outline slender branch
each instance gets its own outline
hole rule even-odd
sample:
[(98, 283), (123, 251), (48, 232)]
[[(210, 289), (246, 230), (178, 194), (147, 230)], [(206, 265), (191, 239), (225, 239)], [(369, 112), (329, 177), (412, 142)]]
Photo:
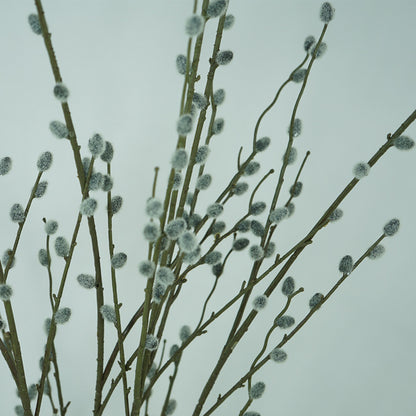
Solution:
[[(25, 374), (19, 339), (12, 306), (10, 300), (6, 300), (4, 304), (7, 320), (10, 330), (10, 339), (12, 347), (16, 372), (18, 389), (25, 415), (32, 415), (30, 404), (30, 400), (28, 394)], [(9, 257), (4, 272), (2, 268), (1, 269), (0, 277), (1, 279), (0, 283), (4, 283), (7, 281), (8, 273), (12, 265), (15, 254), (17, 249), (21, 234), (29, 212), (31, 204), (35, 196), (36, 191), (43, 172), (41, 170), (37, 176), (24, 212), (24, 216), (23, 221), (19, 222), (18, 230), (14, 242), (13, 249), (8, 253)]]
[(51, 264), (50, 245), (50, 235), (47, 235), (46, 242), (46, 249), (48, 262), (47, 267), (48, 276), (49, 288), (49, 297), (51, 308), (52, 312), (54, 307), (53, 292), (53, 284), (51, 268)]
[(178, 371), (179, 366), (179, 362), (178, 361), (175, 365), (173, 374), (169, 377), (169, 383), (168, 388), (164, 402), (161, 412), (161, 416), (165, 416), (166, 415), (166, 411), (171, 395), (174, 383), (176, 379)]
[(69, 403), (66, 407), (64, 404), (62, 389), (58, 364), (56, 351), (54, 342), (52, 345), (52, 358), (51, 360), (54, 366), (54, 375), (56, 383), (57, 388), (59, 405), (60, 409), (61, 416), (65, 416), (66, 410)]
[[(102, 378), (102, 384), (104, 385), (109, 376), (110, 372), (118, 353), (119, 349), (119, 345), (118, 340), (109, 358), (105, 367)], [(143, 303), (135, 313), (130, 320), (126, 327), (122, 333), (122, 341), (124, 341), (137, 321), (142, 315), (143, 311)]]
[[(92, 245), (97, 286), (96, 287), (97, 315), (97, 370), (94, 411), (96, 413), (101, 404), (102, 386), (101, 382), (103, 370), (104, 340), (104, 321), (99, 311), (104, 302), (103, 293), (101, 269), (98, 242), (94, 219), (93, 217), (88, 217), (88, 224)], [(74, 126), (68, 104), (63, 101), (62, 109), (69, 134), (68, 136), (72, 149), (81, 191), (83, 193), (85, 186), (86, 179), (84, 173), (80, 151), (80, 147), (78, 144)], [(41, 0), (35, 0), (35, 4), (37, 9), (43, 37), (54, 77), (55, 82), (62, 82), (62, 79), (57, 61), (51, 40), (51, 35), (49, 32)], [(40, 410), (41, 409), (37, 409), (37, 414)], [(39, 398), (38, 401), (40, 407)]]
[[(49, 380), (49, 375), (48, 375), (45, 382), (45, 387), (48, 386), (49, 386), (49, 390), (48, 392), (46, 387), (45, 389), (46, 393), (45, 393), (49, 399), (51, 405), (52, 411), (53, 414), (57, 414), (59, 410), (56, 407), (52, 396), (50, 378)], [(61, 414), (62, 416), (62, 411)]]
[[(272, 101), (261, 114), (258, 119), (255, 126), (253, 137), (253, 151), (255, 151), (256, 144), (258, 133), (259, 128), (262, 120), (267, 113), (271, 110), (276, 103), (280, 95), (280, 94), (283, 90), (290, 82), (291, 81), (290, 76), (279, 88), (273, 100)], [(293, 73), (303, 66), (307, 60), (309, 56), (307, 54), (304, 59), (292, 72)]]
[(155, 197), (156, 189), (157, 180), (159, 171), (159, 167), (155, 167), (155, 173), (152, 189), (152, 197)]
[[(120, 355), (120, 364), (122, 371), (123, 386), (125, 414), (126, 416), (130, 416), (129, 401), (128, 397), (130, 390), (128, 386), (126, 373), (127, 369), (125, 359), (124, 346), (121, 328), (120, 305), (118, 299), (117, 284), (115, 272), (115, 268), (111, 267), (111, 280), (112, 284), (113, 300), (116, 318), (116, 322), (115, 324), (117, 332), (118, 344)], [(111, 205), (111, 191), (107, 193), (107, 208), (108, 206), (107, 214), (108, 232), (109, 254), (111, 260), (114, 253), (114, 247), (112, 229), (112, 217), (113, 215)], [(111, 167), (110, 163), (107, 163), (107, 174), (111, 176)], [(156, 171), (155, 179), (153, 187), (153, 193), (156, 185), (157, 171)]]
[[(133, 404), (131, 414), (133, 416), (138, 416), (142, 402), (143, 377), (142, 373), (145, 351), (144, 346), (148, 328), (150, 308), (150, 302), (152, 294), (152, 289), (154, 278), (150, 278), (147, 283), (145, 299), (142, 320), (142, 328), (141, 332), (138, 357), (136, 363), (134, 388), (133, 393)], [(189, 77), (186, 103), (184, 108), (185, 113), (189, 112), (194, 94), (194, 86), (196, 79), (204, 32), (202, 32), (197, 38), (195, 45), (191, 73)], [(168, 205), (172, 190), (174, 174), (174, 169), (171, 169), (169, 181), (165, 197), (164, 213), (160, 220), (162, 230), (166, 219)], [(156, 249), (153, 257), (156, 264), (158, 260), (161, 238), (161, 236), (156, 243)], [(177, 144), (177, 148), (181, 148), (185, 147), (186, 140), (186, 136), (179, 136)], [(208, 4), (208, 0), (204, 0), (203, 7), (205, 11)]]
[[(229, 346), (230, 341), (227, 342), (216, 365), (203, 390), (197, 405), (192, 416), (198, 416), (202, 409), (203, 404), (206, 400), (211, 389), (221, 369), (235, 346), (247, 330), (256, 315), (256, 312), (251, 312), (232, 339), (232, 347)], [(355, 177), (344, 189), (315, 225), (302, 242), (312, 241), (313, 238), (322, 227), (325, 222), (333, 211), (351, 191), (359, 181)], [(375, 154), (367, 163), (372, 167), (390, 147), (393, 146), (394, 139), (404, 132), (407, 127), (416, 119), (416, 109), (397, 130), (393, 135), (389, 135), (387, 141)], [(270, 284), (265, 293), (268, 297), (272, 293), (291, 265), (301, 253), (306, 246), (300, 246), (295, 250), (271, 284)]]
[(16, 253), (22, 231), (26, 221), (32, 202), (35, 197), (35, 194), (40, 180), (42, 176), (43, 171), (39, 171), (33, 187), (24, 211), (24, 217), (23, 221), (19, 222), (18, 227), (17, 233), (15, 239), (12, 250), (9, 253), (8, 261), (6, 265), (2, 276), (1, 277), (1, 283), (6, 283), (9, 271), (12, 265), (14, 257)]
[[(55, 299), (50, 326), (43, 359), (42, 374), (38, 386), (38, 393), (35, 412), (35, 416), (39, 416), (42, 401), (45, 382), (46, 377), (49, 371), (50, 366), (49, 366), (53, 343), (56, 333), (56, 323), (54, 319), (56, 313), (59, 308), (65, 285), (69, 269), (76, 243), (79, 230), (81, 223), (82, 217), (81, 213), (78, 213), (77, 219), (73, 233), (68, 256), (64, 257), (65, 265), (58, 291), (58, 293)], [(86, 182), (83, 191), (83, 200), (87, 194), (89, 182), (92, 173), (94, 158), (92, 158), (90, 165)]]
[[(344, 273), (341, 278), (337, 281), (328, 293), (322, 299), (319, 304), (312, 308), (308, 314), (304, 318), (289, 334), (285, 334), (282, 340), (275, 348), (281, 348), (301, 329), (317, 310), (326, 302), (345, 280), (359, 265), (369, 254), (374, 247), (386, 236), (382, 235), (367, 249), (357, 262), (355, 262), (351, 273), (347, 274)], [(269, 354), (254, 366), (251, 366), (250, 370), (243, 376), (224, 394), (219, 396), (216, 402), (203, 416), (207, 416), (211, 414), (233, 393), (238, 389), (244, 386), (244, 384), (247, 380), (270, 360), (270, 354)]]
[(206, 299), (204, 303), (200, 319), (196, 327), (197, 330), (200, 326), (203, 320), (205, 313), (207, 305), (215, 290), (218, 282), (219, 276), (216, 276), (214, 282), (213, 286)]
[[(310, 153), (310, 151), (307, 151), (307, 152), (298, 171), (297, 175), (294, 181), (292, 186), (295, 187), (298, 182), (300, 175), (303, 169), (307, 159), (309, 157)], [(287, 207), (290, 203), (293, 198), (293, 195), (291, 195), (289, 199), (285, 205)]]
[[(203, 108), (200, 112), (192, 147), (188, 165), (187, 167), (180, 200), (176, 216), (181, 217), (183, 213), (185, 203), (189, 188), (189, 185), (195, 164), (195, 157), (199, 144), (203, 127), (206, 117), (207, 108)], [(210, 60), (210, 68), (207, 75), (207, 79), (204, 94), (205, 97), (211, 96), (212, 88), (215, 72), (218, 66), (215, 59), (220, 47), (225, 17), (225, 15), (219, 19), (216, 36), (212, 53)], [(212, 119), (210, 123), (214, 123)]]
[[(306, 74), (296, 100), (293, 108), (289, 130), (289, 138), (283, 161), (279, 176), (277, 185), (275, 190), (270, 208), (270, 212), (274, 210), (276, 206), (278, 198), (280, 194), (281, 188), (283, 184), (285, 172), (287, 167), (289, 163), (289, 157), (293, 142), (293, 126), (296, 115), (297, 109), (302, 98), (305, 90), (309, 75), (316, 58), (314, 54), (310, 61), (307, 69)], [(315, 48), (318, 48), (322, 41), (327, 29), (328, 24), (325, 24), (317, 44)], [(271, 222), (269, 217), (266, 222), (265, 230), (266, 230), (265, 236), (270, 228)], [(292, 72), (292, 73), (289, 79), (290, 81), (292, 75), (296, 70)]]
[(8, 366), (12, 376), (15, 381), (17, 387), (19, 387), (18, 376), (18, 375), (15, 363), (13, 358), (10, 354), (9, 351), (1, 338), (0, 339), (0, 350)]
[(25, 416), (31, 416), (32, 414), (28, 392), (26, 379), (20, 345), (12, 306), (10, 300), (6, 300), (8, 301), (4, 301), (4, 306), (10, 330), (10, 337), (14, 358), (15, 367), (17, 372), (17, 386), (22, 404), (24, 410)]

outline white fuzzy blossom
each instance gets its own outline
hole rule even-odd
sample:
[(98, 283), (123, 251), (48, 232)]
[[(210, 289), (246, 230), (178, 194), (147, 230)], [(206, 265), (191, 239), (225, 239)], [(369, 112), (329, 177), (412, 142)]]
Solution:
[(167, 286), (172, 284), (175, 280), (175, 276), (173, 272), (170, 268), (165, 266), (161, 266), (156, 272), (155, 277), (157, 280)]
[(46, 233), (46, 234), (51, 235), (55, 233), (57, 231), (58, 227), (58, 222), (54, 220), (48, 220), (45, 224), (44, 228)]
[(166, 290), (166, 286), (163, 284), (159, 282), (155, 282), (154, 286), (153, 284), (152, 295), (153, 295), (152, 300), (156, 303), (160, 303), (164, 294)]
[(267, 296), (263, 295), (258, 295), (260, 296), (256, 296), (253, 301), (253, 309), (257, 311), (259, 311), (265, 308), (267, 304)]
[(193, 102), (196, 106), (200, 110), (205, 108), (207, 105), (207, 101), (206, 97), (202, 94), (195, 92), (193, 96)]
[(7, 174), (11, 169), (12, 165), (12, 161), (10, 157), (5, 157), (0, 160), (0, 175), (2, 176)]
[(176, 170), (180, 170), (186, 167), (186, 166), (188, 162), (188, 157), (187, 153), (185, 149), (176, 149), (171, 159), (171, 163), (173, 168)]
[(185, 325), (183, 326), (182, 326), (179, 333), (179, 337), (182, 342), (186, 341), (189, 337), (191, 335), (192, 331), (190, 327), (191, 326)]
[(84, 199), (81, 204), (80, 207), (80, 211), (81, 215), (84, 215), (88, 217), (93, 216), (98, 204), (96, 200), (92, 198), (88, 197), (89, 198)]
[(384, 226), (383, 230), (385, 235), (388, 236), (392, 236), (397, 233), (398, 230), (400, 225), (400, 221), (396, 218), (391, 220)]
[(117, 213), (121, 208), (122, 206), (123, 200), (121, 196), (115, 196), (111, 198), (111, 210), (113, 214)]
[(220, 134), (224, 128), (225, 122), (223, 118), (217, 118), (219, 119), (215, 119), (212, 126), (212, 133), (215, 135)]
[(274, 210), (270, 213), (269, 218), (272, 223), (278, 223), (288, 216), (288, 210), (286, 207), (282, 207)]
[(306, 76), (307, 72), (307, 70), (305, 69), (299, 69), (292, 73), (291, 76), (291, 80), (296, 83), (298, 83), (303, 82)]
[(295, 282), (293, 278), (293, 277), (288, 276), (283, 283), (282, 288), (282, 293), (286, 296), (290, 296), (294, 291), (295, 286)]
[(287, 315), (283, 315), (275, 320), (275, 325), (283, 329), (286, 329), (294, 325), (295, 321), (296, 320), (292, 317)]
[(263, 248), (259, 245), (252, 245), (249, 250), (249, 254), (252, 260), (257, 261), (263, 258), (264, 256), (264, 252)]
[(61, 237), (57, 237), (55, 241), (55, 248), (56, 254), (60, 257), (67, 257), (69, 254), (70, 247), (67, 241), (64, 237), (60, 236)]
[(257, 140), (255, 144), (255, 149), (257, 152), (261, 152), (267, 149), (270, 144), (271, 140), (269, 137), (262, 137), (262, 138)]
[(102, 174), (101, 189), (105, 192), (110, 192), (113, 186), (113, 180), (111, 176), (107, 174), (103, 175)]
[(145, 260), (141, 262), (140, 262), (138, 267), (139, 271), (139, 273), (148, 278), (152, 277), (155, 270), (155, 263), (150, 260)]
[(56, 324), (63, 324), (67, 322), (70, 319), (71, 315), (71, 309), (67, 307), (66, 307), (58, 310), (55, 315), (54, 318)]
[(341, 260), (339, 264), (339, 271), (344, 274), (349, 274), (352, 272), (354, 264), (352, 257), (348, 255), (345, 255)]
[(213, 251), (205, 255), (204, 259), (206, 264), (213, 265), (220, 263), (221, 262), (222, 254), (221, 252), (217, 251)]
[(179, 172), (175, 172), (173, 182), (173, 187), (171, 187), (175, 190), (179, 189), (182, 183), (182, 176)]
[(259, 163), (256, 161), (250, 161), (245, 168), (243, 173), (245, 176), (249, 176), (253, 175), (259, 171), (260, 167), (260, 163)]
[(3, 301), (8, 301), (11, 297), (13, 293), (12, 287), (7, 284), (0, 284), (0, 300)]
[(189, 253), (185, 253), (185, 254), (183, 257), (183, 262), (187, 264), (195, 264), (201, 257), (201, 251), (202, 251), (200, 246), (199, 245), (196, 249)]
[(186, 34), (191, 37), (197, 36), (202, 33), (204, 26), (204, 20), (201, 15), (196, 14), (194, 14), (191, 16), (186, 20), (185, 29)]
[(160, 227), (158, 224), (152, 223), (148, 223), (144, 228), (143, 232), (144, 236), (147, 241), (152, 242), (156, 241), (160, 235), (161, 231), (160, 232)]
[(369, 164), (364, 162), (359, 162), (361, 163), (358, 163), (354, 166), (353, 171), (354, 177), (357, 179), (361, 179), (368, 175), (370, 171), (370, 166)]
[[(12, 255), (12, 251), (9, 247), (9, 249), (5, 250), (2, 257), (1, 262), (4, 268), (5, 267), (6, 267), (9, 262), (10, 256)], [(13, 258), (12, 262), (11, 260), (10, 268), (14, 267), (16, 259), (14, 255)]]
[(207, 190), (210, 185), (212, 181), (212, 176), (209, 174), (204, 174), (200, 176), (199, 176), (196, 183), (196, 189), (201, 190)]
[(127, 260), (127, 256), (125, 253), (119, 252), (121, 253), (114, 254), (112, 258), (111, 259), (111, 264), (114, 269), (120, 268), (124, 266)]
[(208, 17), (211, 18), (219, 17), (225, 13), (227, 5), (227, 1), (225, 0), (211, 0), (207, 8), (206, 12)]
[(310, 35), (306, 37), (304, 43), (304, 48), (305, 52), (310, 53), (312, 48), (315, 44), (316, 41), (314, 36)]
[(414, 140), (407, 136), (400, 136), (395, 139), (394, 140), (394, 145), (397, 149), (402, 150), (408, 150), (414, 147)]
[(207, 207), (207, 211), (206, 212), (208, 217), (212, 218), (216, 218), (223, 212), (224, 208), (222, 204), (218, 203), (213, 203)]
[(275, 362), (282, 362), (286, 360), (287, 359), (287, 355), (285, 351), (279, 348), (276, 348), (272, 350), (269, 356), (270, 356), (271, 360)]
[(186, 231), (186, 226), (187, 226), (186, 222), (184, 218), (178, 218), (172, 220), (166, 225), (165, 229), (165, 233), (169, 239), (174, 240), (175, 240), (182, 234)]
[(100, 312), (103, 318), (106, 320), (115, 324), (117, 322), (116, 317), (116, 315), (114, 307), (110, 305), (102, 305), (100, 308)]
[(320, 305), (324, 297), (325, 296), (321, 293), (315, 293), (309, 301), (309, 307), (312, 309), (316, 307), (320, 307)]
[(48, 183), (47, 181), (43, 181), (39, 182), (36, 188), (34, 195), (35, 198), (41, 198), (45, 193), (47, 189)]
[(168, 416), (172, 415), (176, 409), (177, 403), (175, 399), (170, 399), (168, 402), (165, 410), (165, 414)]
[[(297, 155), (297, 149), (293, 147), (291, 147), (289, 151), (288, 157), (287, 159), (287, 163), (288, 165), (292, 164), (296, 161)], [(283, 159), (284, 161), (284, 156)]]
[(321, 42), (319, 46), (317, 47), (315, 46), (313, 50), (314, 55), (315, 53), (316, 58), (322, 57), (323, 56), (327, 49), (327, 45), (325, 42)]
[(89, 190), (91, 191), (95, 191), (100, 189), (101, 188), (102, 188), (104, 177), (104, 175), (100, 172), (93, 172), (90, 177), (89, 182)]
[(224, 21), (224, 30), (226, 30), (230, 29), (234, 25), (235, 19), (234, 15), (230, 14), (227, 14)]
[(87, 289), (91, 289), (94, 287), (95, 287), (96, 282), (94, 277), (91, 275), (85, 274), (81, 274), (77, 276), (77, 280), (79, 284), (83, 287)]
[(52, 121), (49, 125), (50, 130), (54, 136), (60, 139), (65, 138), (67, 138), (69, 133), (67, 128), (65, 124), (59, 121)]
[(343, 211), (341, 209), (337, 208), (336, 208), (330, 215), (328, 218), (329, 221), (336, 221), (340, 219), (343, 215)]
[(19, 204), (17, 204), (17, 203), (13, 205), (10, 210), (10, 217), (13, 222), (15, 222), (20, 223), (24, 221), (25, 217), (24, 211), (23, 207)]
[(104, 162), (109, 163), (110, 163), (114, 155), (114, 150), (112, 145), (110, 142), (106, 141), (103, 153), (101, 153), (100, 157)]
[[(290, 135), (293, 137), (297, 137), (301, 134), (302, 130), (302, 122), (299, 118), (295, 118), (293, 121), (293, 125), (289, 126), (288, 131), (289, 135)], [(292, 126), (292, 130), (291, 128)]]
[(376, 259), (380, 257), (384, 254), (385, 250), (385, 248), (383, 245), (379, 244), (378, 244), (371, 250), (368, 256), (371, 259)]
[(222, 104), (224, 102), (225, 98), (225, 90), (223, 89), (219, 89), (215, 91), (213, 95), (213, 104), (217, 106)]
[(209, 145), (203, 145), (198, 148), (195, 157), (195, 163), (197, 164), (201, 164), (205, 163), (208, 157), (210, 150), (208, 146)]
[(334, 17), (335, 10), (329, 2), (326, 2), (322, 4), (320, 11), (320, 19), (325, 23), (329, 23)]
[(88, 147), (91, 153), (94, 157), (98, 157), (99, 156), (104, 152), (105, 148), (105, 143), (102, 137), (98, 134), (94, 134), (89, 140), (88, 145)]
[(163, 205), (161, 201), (155, 198), (149, 198), (146, 203), (146, 213), (149, 217), (154, 218), (159, 218), (163, 213)]
[(227, 51), (219, 51), (216, 57), (216, 63), (219, 65), (225, 65), (229, 63), (230, 63), (233, 58), (233, 52), (229, 50), (225, 50)]
[(41, 265), (46, 267), (47, 266), (49, 265), (49, 257), (47, 251), (44, 249), (40, 249), (38, 253), (38, 258)]
[(252, 386), (250, 390), (250, 398), (252, 399), (256, 399), (260, 398), (263, 394), (266, 386), (264, 382), (258, 382), (253, 385)]
[(186, 231), (182, 234), (181, 234), (178, 240), (179, 247), (182, 252), (186, 253), (190, 253), (197, 249), (198, 245), (198, 242), (195, 234), (191, 231)]
[(67, 87), (62, 82), (58, 82), (54, 87), (53, 91), (55, 98), (57, 98), (60, 102), (64, 103), (68, 101), (67, 100), (69, 96), (69, 91)]
[(180, 135), (186, 135), (191, 132), (193, 124), (193, 118), (191, 114), (184, 114), (178, 119), (177, 124), (177, 133)]
[(239, 196), (243, 194), (247, 191), (249, 186), (248, 185), (246, 182), (240, 182), (236, 184), (233, 190), (234, 194), (238, 196)]
[(145, 344), (145, 349), (152, 351), (156, 350), (158, 346), (158, 339), (153, 335), (152, 334), (148, 334), (146, 337)]
[(244, 238), (238, 238), (240, 239), (236, 239), (233, 243), (233, 249), (237, 251), (239, 251), (243, 250), (248, 246), (250, 242), (248, 239)]
[(180, 55), (177, 56), (176, 61), (176, 65), (178, 72), (182, 75), (184, 75), (186, 72), (186, 64), (187, 60), (185, 55), (180, 54)]
[(39, 18), (37, 14), (30, 14), (28, 17), (28, 22), (32, 30), (35, 34), (40, 35), (42, 34), (41, 24), (40, 23)]
[(271, 240), (265, 248), (264, 253), (264, 257), (269, 258), (267, 257), (271, 257), (275, 252), (276, 248), (276, 244), (273, 242)]

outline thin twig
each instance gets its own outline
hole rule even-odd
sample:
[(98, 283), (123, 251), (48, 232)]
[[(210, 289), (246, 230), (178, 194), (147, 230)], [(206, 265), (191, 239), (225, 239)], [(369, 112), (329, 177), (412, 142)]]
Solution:
[[(345, 280), (359, 265), (369, 254), (374, 247), (386, 236), (382, 235), (367, 249), (357, 262), (355, 262), (351, 273), (347, 274), (344, 273), (341, 278), (337, 281), (328, 293), (322, 299), (319, 304), (312, 308), (308, 314), (304, 318), (289, 334), (285, 334), (282, 340), (275, 348), (281, 348), (301, 329), (317, 310), (326, 302)], [(208, 416), (214, 412), (228, 397), (238, 389), (244, 386), (244, 384), (247, 380), (270, 360), (270, 354), (269, 354), (254, 366), (251, 366), (250, 370), (243, 376), (224, 394), (219, 396), (215, 404), (209, 408), (207, 412), (205, 412), (203, 416)]]
[[(123, 386), (123, 390), (125, 413), (126, 416), (130, 416), (130, 409), (128, 396), (130, 391), (128, 385), (126, 371), (129, 369), (126, 367), (123, 338), (121, 328), (120, 306), (118, 298), (117, 283), (116, 275), (114, 267), (111, 267), (111, 277), (114, 307), (116, 318), (115, 326), (117, 331), (118, 344), (120, 356), (120, 362), (119, 362), (122, 372)], [(112, 228), (112, 219), (113, 215), (111, 203), (111, 190), (107, 194), (107, 218), (108, 234), (109, 256), (112, 260), (114, 253), (114, 246)], [(110, 163), (107, 163), (107, 173), (111, 178), (111, 167)], [(153, 193), (155, 189), (158, 169), (155, 169), (155, 179), (153, 187)]]

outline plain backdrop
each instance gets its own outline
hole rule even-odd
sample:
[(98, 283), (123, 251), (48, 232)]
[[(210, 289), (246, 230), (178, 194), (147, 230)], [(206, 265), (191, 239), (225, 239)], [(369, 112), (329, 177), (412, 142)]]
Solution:
[[(308, 311), (308, 301), (315, 292), (326, 293), (339, 278), (338, 262), (346, 253), (356, 259), (379, 237), (386, 222), (395, 216), (402, 222), (398, 235), (385, 240), (386, 254), (378, 260), (366, 260), (284, 348), (289, 358), (283, 364), (268, 363), (252, 380), (266, 382), (264, 397), (254, 402), (251, 409), (267, 415), (416, 415), (415, 304), (415, 152), (392, 149), (380, 160), (341, 205), (345, 217), (321, 231), (288, 272), (305, 291), (295, 298), (288, 313), (300, 321)], [(177, 141), (176, 128), (183, 79), (175, 69), (175, 57), (186, 50), (185, 20), (192, 12), (192, 0), (152, 1), (44, 0), (44, 9), (64, 82), (70, 90), (69, 104), (83, 157), (88, 156), (87, 141), (96, 131), (114, 144), (115, 154), (112, 166), (114, 181), (113, 195), (122, 195), (124, 206), (114, 218), (115, 250), (128, 254), (128, 264), (117, 272), (124, 324), (143, 300), (144, 279), (136, 269), (148, 252), (141, 232), (147, 220), (143, 209), (151, 191), (154, 166), (160, 167), (157, 195), (163, 199), (170, 158)], [(414, 21), (416, 9), (415, 1), (334, 0), (336, 14), (325, 37), (329, 49), (315, 64), (297, 114), (303, 120), (303, 133), (295, 142), (299, 157), (295, 165), (288, 168), (280, 203), (287, 202), (288, 190), (306, 150), (312, 152), (302, 173), (303, 191), (296, 201), (296, 214), (281, 225), (275, 239), (281, 254), (303, 237), (351, 179), (354, 163), (368, 160), (415, 108), (415, 78)], [(32, 1), (10, 2), (0, 0), (0, 51), (0, 156), (13, 158), (13, 171), (0, 179), (0, 251), (12, 246), (17, 228), (9, 219), (9, 209), (15, 202), (25, 205), (37, 174), (36, 160), (47, 149), (55, 156), (52, 168), (44, 176), (49, 183), (46, 195), (32, 205), (8, 282), (14, 289), (13, 303), (21, 342), (28, 383), (37, 383), (40, 374), (38, 364), (46, 338), (42, 323), (50, 315), (46, 269), (39, 264), (36, 254), (45, 244), (42, 217), (59, 221), (58, 234), (70, 239), (81, 199), (70, 144), (52, 137), (48, 127), (51, 120), (63, 120), (62, 110), (52, 93), (54, 81), (42, 38), (31, 32), (26, 17), (36, 11)], [(201, 213), (213, 202), (235, 172), (239, 147), (243, 146), (243, 158), (249, 154), (255, 121), (283, 82), (304, 57), (303, 44), (306, 35), (319, 36), (323, 25), (319, 18), (320, 1), (230, 0), (229, 13), (236, 15), (234, 28), (224, 32), (221, 48), (234, 51), (232, 64), (218, 68), (213, 86), (226, 89), (226, 99), (217, 114), (225, 119), (224, 132), (213, 139), (206, 171), (214, 176), (212, 186), (202, 194), (196, 210)], [(58, 330), (56, 341), (65, 400), (71, 402), (67, 415), (87, 415), (92, 411), (95, 376), (95, 294), (78, 286), (76, 275), (94, 272), (86, 222), (83, 221), (61, 306), (72, 308), (72, 319)], [(190, 415), (221, 348), (235, 314), (235, 307), (208, 329), (184, 354), (172, 395), (178, 402), (177, 414)], [(206, 404), (210, 405), (249, 369), (275, 316), (286, 302), (278, 287), (227, 364)], [(270, 168), (279, 169), (287, 139), (287, 127), (300, 84), (291, 84), (285, 89), (277, 106), (266, 116), (258, 134), (273, 139), (269, 150), (258, 156), (262, 171), (247, 180), (253, 187)], [(214, 280), (206, 265), (191, 275), (170, 315), (166, 332), (167, 348), (177, 341), (181, 325), (196, 326), (203, 302)], [(251, 265), (246, 251), (232, 256), (207, 312), (218, 310), (238, 290)], [(112, 303), (104, 192), (94, 192), (99, 203), (96, 218), (102, 258), (106, 303)], [(7, 366), (0, 360), (0, 400), (3, 414), (12, 414), (18, 399)], [(203, 92), (217, 21), (208, 21), (196, 90)], [(243, 196), (228, 205), (222, 217), (230, 226), (246, 211), (248, 196)], [(247, 398), (247, 389), (241, 389), (215, 413), (236, 415)], [(158, 415), (167, 386), (166, 378), (155, 387), (148, 414)], [(276, 172), (258, 192), (258, 199), (269, 202), (277, 179)], [(123, 414), (120, 386), (107, 410), (107, 415)], [(62, 259), (53, 257), (53, 275), (56, 289), (64, 266)], [(115, 343), (115, 329), (106, 323), (106, 357)], [(129, 354), (134, 350), (140, 332), (138, 327), (129, 337), (125, 347)], [(270, 350), (285, 333), (279, 330), (272, 336)], [(44, 398), (42, 416), (51, 415), (49, 404)], [(261, 294), (267, 282), (254, 290), (253, 295)], [(414, 125), (405, 134), (415, 138)], [(104, 171), (105, 165), (97, 162), (97, 170)]]

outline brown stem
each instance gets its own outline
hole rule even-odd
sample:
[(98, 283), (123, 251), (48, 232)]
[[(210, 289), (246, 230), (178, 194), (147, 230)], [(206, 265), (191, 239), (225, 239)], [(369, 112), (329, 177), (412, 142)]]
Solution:
[[(97, 372), (95, 394), (94, 413), (96, 414), (101, 403), (102, 391), (102, 384), (101, 384), (103, 369), (104, 341), (104, 321), (99, 311), (103, 303), (103, 293), (101, 269), (98, 242), (94, 219), (93, 217), (88, 217), (88, 225), (91, 238), (93, 252), (97, 286), (96, 287), (97, 315)], [(69, 133), (68, 138), (72, 148), (81, 190), (83, 192), (86, 180), (84, 173), (80, 151), (80, 147), (77, 141), (75, 130), (68, 104), (64, 101), (62, 108), (67, 128)], [(43, 37), (54, 77), (55, 82), (62, 82), (62, 79), (57, 61), (51, 40), (51, 35), (49, 32), (41, 0), (35, 0), (35, 4), (37, 9)], [(38, 399), (39, 407), (42, 398)], [(41, 410), (38, 408), (37, 413)]]
[[(203, 416), (207, 416), (211, 414), (234, 392), (238, 389), (244, 386), (244, 383), (249, 380), (254, 373), (255, 373), (270, 360), (270, 355), (268, 355), (256, 364), (251, 366), (249, 371), (242, 377), (224, 394), (219, 396), (216, 402)], [(301, 329), (312, 316), (332, 295), (352, 272), (348, 274), (343, 274), (341, 278), (337, 281), (328, 293), (324, 296), (319, 304), (310, 310), (310, 311), (304, 318), (289, 334), (290, 335), (285, 334), (282, 340), (275, 348), (281, 348)], [(352, 271), (354, 271), (359, 265), (368, 255), (371, 251), (386, 235), (379, 237), (354, 264)]]
[[(256, 315), (256, 311), (252, 311), (238, 330), (232, 340), (228, 340), (215, 367), (204, 388), (201, 394), (196, 407), (192, 416), (197, 416), (201, 413), (203, 404), (204, 404), (218, 376), (220, 371), (231, 353), (233, 348), (238, 342), (247, 330)], [(322, 216), (304, 239), (302, 241), (311, 241), (318, 232), (333, 211), (352, 190), (359, 181), (355, 177), (344, 189)], [(393, 135), (389, 135), (387, 141), (373, 156), (368, 162), (370, 166), (374, 165), (394, 143), (394, 139), (400, 136), (406, 129), (416, 118), (416, 109), (402, 124)], [(294, 252), (265, 292), (268, 297), (271, 294), (285, 274), (291, 265), (301, 253), (306, 246), (299, 246)]]

